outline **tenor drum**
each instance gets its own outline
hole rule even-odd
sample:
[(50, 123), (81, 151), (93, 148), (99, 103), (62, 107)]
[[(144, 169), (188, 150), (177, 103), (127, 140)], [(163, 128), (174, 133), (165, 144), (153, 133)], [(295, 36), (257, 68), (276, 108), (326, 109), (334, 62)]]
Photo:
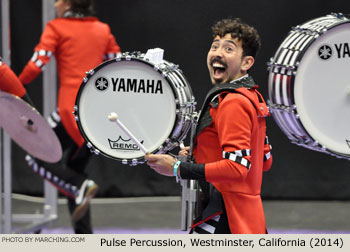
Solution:
[(89, 147), (97, 154), (101, 153), (107, 157), (121, 161), (125, 164), (135, 165), (144, 162), (144, 154), (134, 142), (114, 123), (108, 120), (108, 115), (112, 112), (116, 112), (119, 119), (147, 150), (151, 153), (164, 153), (176, 147), (185, 137), (191, 125), (191, 116), (195, 109), (195, 103), (190, 86), (178, 66), (166, 61), (157, 64), (150, 62), (142, 53), (125, 53), (116, 58), (103, 63), (87, 73), (80, 88), (76, 99), (75, 116), (78, 126)]
[(331, 14), (326, 16), (314, 19), (292, 29), (280, 46), (268, 66), (269, 75), (268, 84), (269, 105), (274, 119), (282, 130), (292, 142), (301, 146), (343, 158), (350, 158), (350, 69), (350, 19), (342, 14)]

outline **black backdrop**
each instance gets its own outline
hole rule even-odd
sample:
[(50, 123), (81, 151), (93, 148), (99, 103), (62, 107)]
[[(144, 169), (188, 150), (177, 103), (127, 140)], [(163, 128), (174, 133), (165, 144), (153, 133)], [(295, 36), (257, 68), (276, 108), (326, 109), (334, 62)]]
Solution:
[[(273, 55), (292, 27), (314, 18), (334, 12), (350, 13), (350, 2), (342, 0), (325, 1), (315, 0), (257, 0), (247, 1), (227, 0), (203, 1), (185, 0), (98, 0), (96, 4), (97, 15), (101, 20), (110, 24), (111, 29), (123, 51), (145, 51), (150, 48), (159, 47), (165, 49), (165, 59), (179, 65), (190, 83), (197, 101), (200, 105), (210, 85), (206, 65), (206, 56), (211, 40), (211, 25), (219, 19), (229, 17), (240, 17), (257, 28), (262, 38), (262, 48), (252, 73), (265, 98), (267, 98), (267, 77), (266, 64)], [(264, 175), (262, 194), (264, 198), (279, 199), (350, 199), (350, 161), (340, 159), (292, 145), (271, 117), (267, 122), (268, 132), (273, 148), (274, 161), (271, 171)], [(88, 171), (91, 176), (101, 187), (99, 196), (112, 197), (163, 195), (180, 195), (180, 187), (173, 179), (157, 175), (146, 166), (130, 167), (96, 155), (89, 164)], [(11, 0), (11, 26), (12, 66), (17, 75), (32, 55), (32, 50), (38, 41), (41, 31), (41, 0)], [(22, 159), (24, 153), (18, 146), (13, 145), (13, 191), (37, 195), (42, 195), (42, 181), (28, 169)], [(41, 77), (28, 86), (28, 92), (41, 112)]]

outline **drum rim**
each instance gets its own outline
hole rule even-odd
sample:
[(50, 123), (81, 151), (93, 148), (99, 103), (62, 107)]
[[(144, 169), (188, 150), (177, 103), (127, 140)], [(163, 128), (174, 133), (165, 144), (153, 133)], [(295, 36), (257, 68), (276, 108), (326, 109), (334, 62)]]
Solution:
[[(86, 75), (83, 79), (78, 91), (75, 102), (74, 111), (75, 118), (80, 132), (82, 135), (88, 147), (97, 155), (101, 154), (104, 156), (114, 160), (120, 161), (124, 164), (137, 165), (135, 164), (145, 163), (144, 156), (132, 158), (121, 158), (113, 156), (102, 151), (94, 144), (86, 134), (80, 122), (79, 107), (80, 98), (84, 88), (87, 84), (89, 80), (93, 76), (101, 69), (107, 65), (114, 63), (117, 63), (121, 61), (137, 61), (146, 64), (165, 78), (171, 88), (173, 94), (176, 101), (177, 95), (173, 82), (170, 80), (168, 75), (164, 75), (162, 70), (156, 67), (156, 65), (146, 60), (133, 55), (129, 55), (125, 52), (124, 54), (113, 59), (104, 62), (100, 64), (93, 69), (86, 73)], [(175, 122), (171, 129), (170, 133), (162, 144), (157, 148), (151, 152), (152, 154), (157, 153), (161, 150), (164, 149), (164, 145), (167, 141), (172, 135), (174, 131), (177, 126), (178, 117), (175, 113)], [(185, 80), (184, 85), (188, 84), (187, 86), (192, 95), (193, 95), (191, 88), (184, 75), (181, 80)], [(179, 103), (175, 103), (176, 110), (180, 109), (179, 108)], [(169, 63), (168, 62), (164, 60), (165, 63)], [(180, 75), (178, 71), (175, 72)], [(181, 135), (185, 135), (185, 133)]]

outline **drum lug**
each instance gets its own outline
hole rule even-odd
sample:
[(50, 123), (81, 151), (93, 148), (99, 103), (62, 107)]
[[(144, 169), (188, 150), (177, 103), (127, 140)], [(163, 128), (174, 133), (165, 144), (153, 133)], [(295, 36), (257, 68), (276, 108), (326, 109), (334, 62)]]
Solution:
[(86, 145), (90, 150), (90, 152), (96, 154), (94, 155), (99, 155), (100, 153), (100, 151), (96, 149), (95, 150), (90, 142), (89, 141)]
[(339, 19), (346, 19), (345, 15), (342, 13), (334, 13), (335, 16)]
[(269, 66), (271, 66), (275, 64), (274, 58), (272, 57), (271, 57), (269, 62), (266, 64)]
[[(279, 110), (290, 113), (295, 113), (296, 107), (296, 105), (292, 105), (291, 107), (282, 105), (280, 104), (275, 104), (270, 101), (270, 100), (267, 101), (268, 105), (268, 108), (271, 112), (275, 110)], [(296, 114), (297, 118), (298, 117), (300, 116)]]
[(296, 70), (299, 64), (299, 62), (295, 65), (285, 65), (277, 63), (273, 60), (273, 57), (272, 59), (271, 57), (270, 62), (267, 63), (268, 68), (267, 69), (269, 72), (273, 67), (276, 70), (283, 69), (287, 70), (292, 71), (293, 75), (296, 75)]
[(128, 165), (128, 160), (124, 159), (122, 160), (122, 164), (126, 165), (127, 163)]
[[(76, 115), (75, 114), (74, 118), (77, 123), (79, 121), (79, 117)], [(73, 111), (73, 113), (74, 113), (74, 112)]]
[(137, 159), (132, 159), (131, 163), (129, 164), (132, 166), (136, 166), (138, 164)]
[(182, 71), (179, 69), (179, 65), (177, 65), (173, 63), (169, 63), (168, 68), (173, 71), (180, 70), (178, 71)]
[(275, 64), (274, 58), (271, 57), (269, 62), (267, 64), (267, 70), (270, 71)]
[(306, 145), (304, 140), (300, 139), (295, 140), (290, 138), (291, 142), (291, 143), (295, 144), (299, 146)]
[(90, 70), (84, 74), (88, 75), (93, 75), (95, 73), (93, 69)]
[(76, 114), (78, 110), (78, 109), (77, 105), (74, 105), (72, 114), (75, 115), (76, 115)]

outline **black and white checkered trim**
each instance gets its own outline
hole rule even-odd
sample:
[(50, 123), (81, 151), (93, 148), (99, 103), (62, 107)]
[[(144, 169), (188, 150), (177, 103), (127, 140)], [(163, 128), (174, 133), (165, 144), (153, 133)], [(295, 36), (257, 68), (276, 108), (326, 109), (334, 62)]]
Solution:
[(39, 56), (46, 56), (50, 58), (53, 54), (51, 51), (39, 50), (40, 51), (35, 51), (31, 59), (31, 61), (33, 61), (37, 67), (42, 68), (43, 68), (45, 64), (39, 59)]
[(50, 128), (54, 128), (58, 125), (57, 124), (61, 122), (61, 119), (57, 111), (54, 111), (54, 113), (53, 111), (47, 119), (48, 124), (52, 127)]
[(221, 215), (216, 215), (216, 216), (198, 225), (193, 228), (192, 234), (214, 234), (217, 226), (220, 219)]
[(265, 139), (264, 143), (265, 145), (268, 144), (270, 148), (271, 151), (272, 149), (272, 147), (269, 143), (268, 136), (266, 136)]
[(244, 166), (249, 170), (250, 170), (251, 165), (250, 161), (243, 157), (248, 156), (250, 156), (251, 150), (249, 149), (245, 149), (247, 150), (239, 150), (232, 152), (227, 152), (223, 151), (223, 158), (228, 159), (235, 162), (240, 164)]
[(270, 159), (271, 157), (271, 152), (268, 152), (268, 153), (264, 155), (264, 162)]
[[(271, 152), (269, 152), (265, 154), (264, 157), (264, 161), (266, 161), (271, 158)], [(269, 145), (270, 151), (272, 150), (272, 147), (269, 143), (268, 136), (265, 137), (265, 142), (264, 143), (265, 145)]]
[(49, 171), (48, 171), (42, 166), (39, 167), (39, 165), (35, 159), (29, 155), (25, 155), (25, 159), (27, 162), (28, 166), (32, 168), (34, 172), (38, 174), (43, 178), (48, 181), (52, 183), (66, 192), (75, 197), (78, 195), (79, 191), (77, 187), (61, 179), (55, 175), (54, 175)]

